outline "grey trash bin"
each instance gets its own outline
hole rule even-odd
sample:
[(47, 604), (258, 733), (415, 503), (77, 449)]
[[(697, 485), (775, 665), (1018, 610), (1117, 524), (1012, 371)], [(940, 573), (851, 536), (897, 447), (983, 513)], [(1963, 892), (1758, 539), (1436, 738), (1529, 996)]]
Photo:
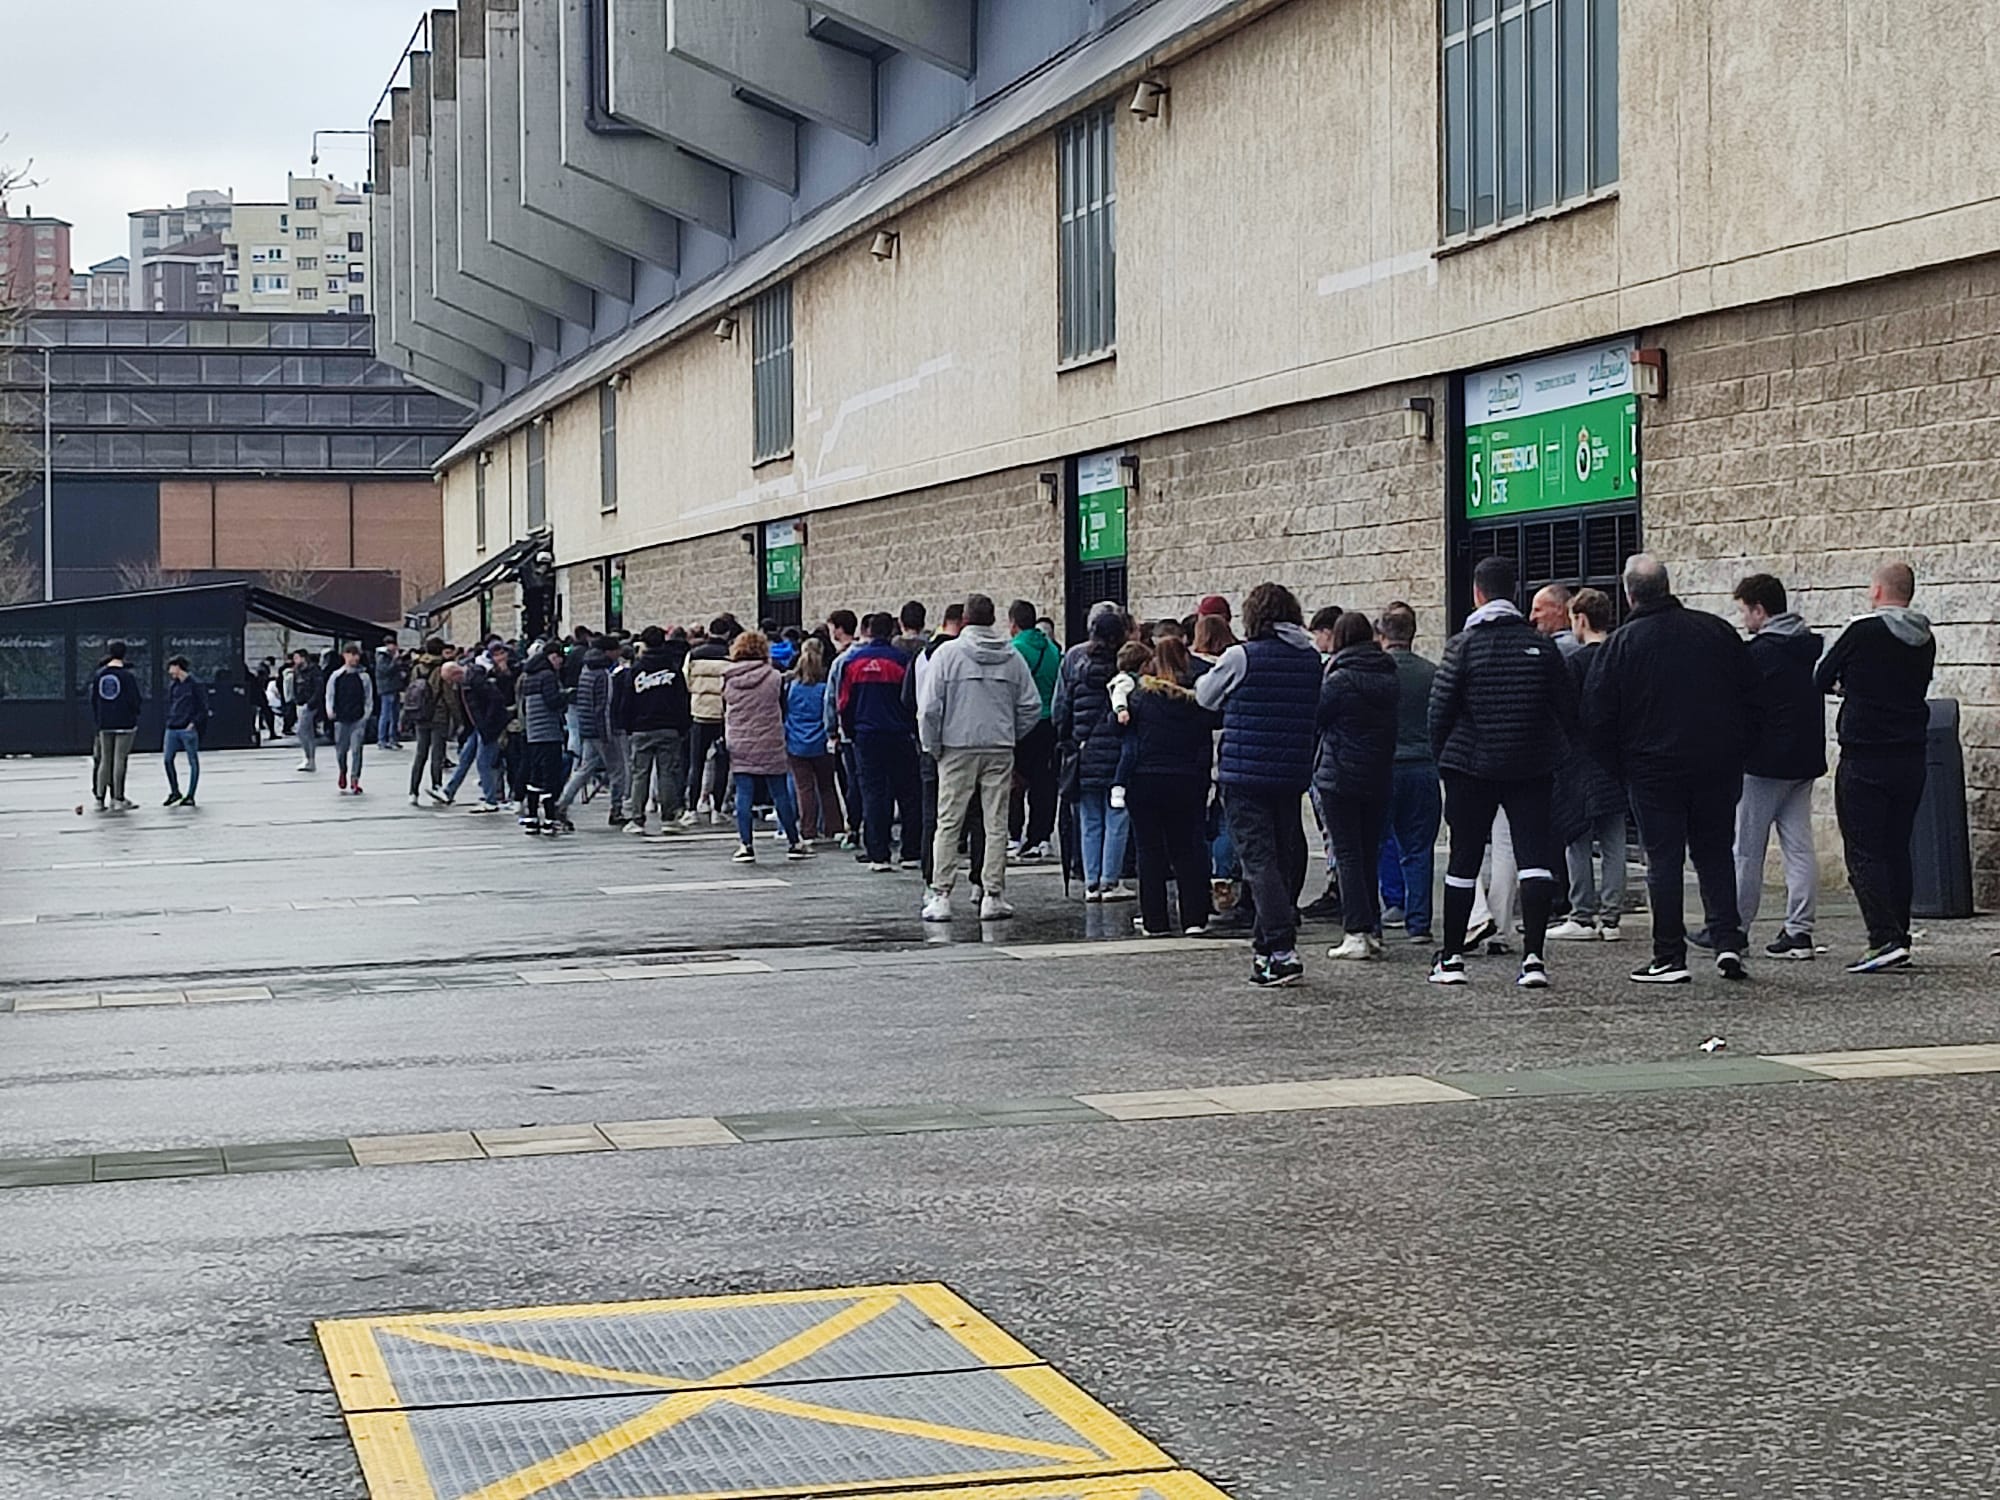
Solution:
[(1963, 755), (1959, 737), (1960, 709), (1957, 700), (1939, 699), (1928, 702), (1930, 716), (1926, 750), (1927, 778), (1912, 837), (1913, 885), (1912, 915), (1929, 918), (1967, 918), (1974, 915), (1970, 845)]

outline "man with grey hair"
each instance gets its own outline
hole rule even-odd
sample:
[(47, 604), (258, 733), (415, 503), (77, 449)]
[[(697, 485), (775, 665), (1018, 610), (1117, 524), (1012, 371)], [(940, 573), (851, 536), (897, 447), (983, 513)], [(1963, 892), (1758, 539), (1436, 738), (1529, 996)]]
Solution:
[(1570, 618), (1570, 605), (1574, 596), (1572, 590), (1562, 583), (1551, 583), (1538, 590), (1531, 603), (1530, 622), (1538, 632), (1550, 638), (1556, 645), (1560, 654), (1566, 659), (1580, 650), (1582, 644), (1575, 635)]
[(1623, 581), (1631, 610), (1626, 623), (1603, 644), (1586, 680), (1582, 708), (1584, 730), (1601, 762), (1627, 786), (1647, 859), (1647, 884), (1653, 924), (1653, 958), (1630, 977), (1640, 983), (1690, 983), (1684, 915), (1684, 865), (1693, 861), (1719, 975), (1728, 980), (1744, 980), (1746, 939), (1738, 907), (1734, 854), (1736, 809), (1757, 718), (1757, 676), (1746, 646), (1733, 628), (1717, 616), (1688, 609), (1672, 594), (1668, 570), (1658, 559), (1642, 552), (1627, 560)]

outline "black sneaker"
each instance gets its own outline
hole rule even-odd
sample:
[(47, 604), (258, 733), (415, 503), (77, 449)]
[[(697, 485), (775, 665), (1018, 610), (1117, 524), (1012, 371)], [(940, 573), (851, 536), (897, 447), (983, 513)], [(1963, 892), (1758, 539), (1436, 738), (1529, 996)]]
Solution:
[(183, 800), (182, 794), (174, 792), (168, 795), (163, 802), (161, 806), (169, 808), (177, 806), (181, 804)]
[(1911, 952), (1906, 945), (1894, 942), (1871, 948), (1856, 961), (1846, 966), (1846, 972), (1853, 974), (1873, 973), (1895, 968), (1907, 967), (1911, 961)]
[(1517, 982), (1518, 987), (1526, 989), (1539, 989), (1548, 988), (1549, 982), (1545, 965), (1540, 956), (1531, 953), (1524, 956)]
[(1448, 955), (1440, 951), (1434, 955), (1432, 970), (1427, 981), (1433, 984), (1452, 986), (1467, 985), (1470, 981), (1463, 958), (1457, 955)]
[(1692, 976), (1684, 961), (1677, 962), (1656, 959), (1645, 966), (1632, 972), (1629, 977), (1634, 982), (1649, 984), (1683, 984), (1692, 982)]
[(1292, 987), (1301, 983), (1304, 976), (1303, 964), (1295, 957), (1259, 956), (1255, 958), (1250, 982), (1256, 987)]
[(1330, 881), (1323, 895), (1299, 910), (1299, 918), (1310, 921), (1338, 920), (1342, 914), (1342, 905), (1337, 883)]
[(1768, 957), (1796, 960), (1813, 960), (1816, 956), (1816, 945), (1811, 935), (1794, 933), (1781, 930), (1764, 951)]
[(1498, 925), (1490, 918), (1468, 931), (1462, 951), (1469, 952), (1475, 951), (1489, 939), (1494, 938), (1498, 932)]
[(1715, 962), (1718, 973), (1725, 981), (1744, 981), (1750, 978), (1742, 955), (1729, 951), (1724, 951), (1717, 954)]

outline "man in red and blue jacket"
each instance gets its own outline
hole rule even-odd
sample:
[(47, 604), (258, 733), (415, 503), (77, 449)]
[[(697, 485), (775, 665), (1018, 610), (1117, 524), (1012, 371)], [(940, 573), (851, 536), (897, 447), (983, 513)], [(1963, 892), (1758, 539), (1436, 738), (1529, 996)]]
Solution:
[(892, 871), (891, 823), (900, 817), (903, 867), (920, 867), (922, 830), (921, 791), (915, 716), (905, 701), (904, 681), (913, 668), (911, 658), (891, 643), (897, 622), (894, 616), (874, 613), (865, 621), (865, 638), (844, 653), (837, 691), (837, 713), (842, 727), (855, 744), (862, 789), (865, 863), (876, 873)]

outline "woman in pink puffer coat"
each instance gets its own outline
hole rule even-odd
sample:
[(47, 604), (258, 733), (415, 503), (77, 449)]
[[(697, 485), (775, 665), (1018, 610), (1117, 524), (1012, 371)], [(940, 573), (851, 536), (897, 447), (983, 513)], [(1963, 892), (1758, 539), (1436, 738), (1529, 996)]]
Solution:
[(736, 813), (740, 845), (733, 858), (739, 863), (755, 863), (753, 809), (760, 795), (776, 808), (792, 861), (807, 858), (813, 853), (799, 838), (796, 805), (789, 777), (783, 717), (784, 680), (769, 661), (769, 639), (759, 631), (747, 631), (737, 636), (730, 649), (730, 664), (723, 675), (724, 735), (736, 784)]

